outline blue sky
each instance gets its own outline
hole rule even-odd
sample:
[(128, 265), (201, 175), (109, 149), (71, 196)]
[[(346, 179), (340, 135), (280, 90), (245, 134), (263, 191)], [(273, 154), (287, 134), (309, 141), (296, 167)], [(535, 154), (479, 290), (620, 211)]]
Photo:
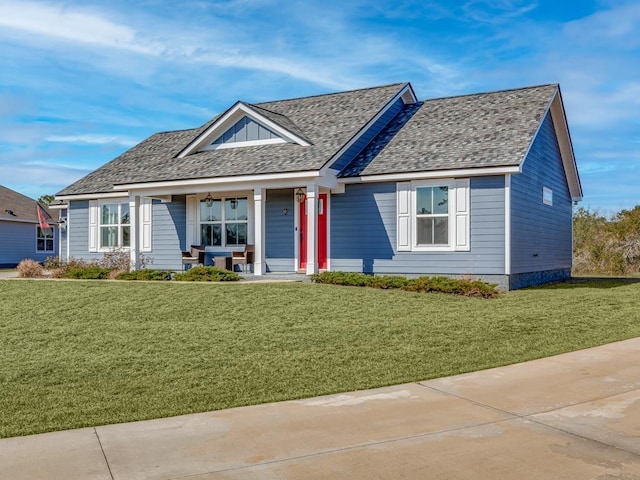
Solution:
[(420, 99), (560, 82), (585, 196), (581, 206), (609, 213), (640, 204), (640, 1), (597, 1), (519, 0), (416, 1), (336, 0), (289, 2), (266, 0), (187, 1), (175, 2), (157, 0), (90, 2), (23, 0), (0, 0), (0, 184), (35, 198), (63, 188), (155, 132), (197, 127), (238, 100), (257, 102), (407, 81), (411, 81)]

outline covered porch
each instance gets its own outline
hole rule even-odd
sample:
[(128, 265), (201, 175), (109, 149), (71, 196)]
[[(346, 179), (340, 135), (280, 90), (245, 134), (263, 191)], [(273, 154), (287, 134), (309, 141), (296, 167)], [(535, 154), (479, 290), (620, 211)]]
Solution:
[[(130, 216), (130, 256), (132, 268), (141, 268), (141, 254), (153, 257), (163, 243), (163, 231), (170, 228), (166, 223), (173, 224), (181, 251), (175, 251), (176, 256), (196, 245), (204, 247), (204, 265), (211, 265), (235, 252), (244, 251), (247, 244), (253, 247), (253, 261), (247, 270), (248, 278), (276, 275), (293, 274), (310, 275), (329, 268), (329, 247), (330, 203), (331, 193), (338, 190), (338, 185), (320, 184), (316, 171), (316, 179), (271, 180), (262, 184), (254, 181), (252, 186), (244, 182), (194, 180), (185, 185), (167, 184), (144, 184), (115, 187), (127, 191)], [(163, 208), (170, 213), (161, 221), (158, 212)]]

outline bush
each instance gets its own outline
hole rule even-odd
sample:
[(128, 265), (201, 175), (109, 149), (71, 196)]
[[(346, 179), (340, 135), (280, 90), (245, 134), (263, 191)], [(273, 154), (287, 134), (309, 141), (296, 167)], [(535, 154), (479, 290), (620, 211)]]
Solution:
[(59, 257), (55, 256), (50, 256), (52, 257), (47, 257), (44, 262), (44, 268), (48, 270), (55, 270), (61, 268), (64, 264), (64, 263)]
[(400, 289), (404, 288), (408, 285), (409, 281), (406, 277), (402, 276), (395, 275), (386, 275), (382, 276), (376, 275), (371, 278), (369, 286), (376, 288), (385, 289)]
[(418, 292), (438, 292), (473, 297), (491, 298), (496, 297), (499, 293), (495, 284), (489, 284), (478, 280), (456, 279), (441, 276), (433, 277), (422, 276), (416, 279), (409, 280), (407, 284), (402, 289), (407, 291)]
[(624, 275), (640, 272), (640, 204), (630, 210), (623, 210), (613, 215), (606, 217), (597, 211), (591, 212), (583, 208), (578, 208), (574, 214), (573, 221), (574, 244), (573, 269), (574, 273), (589, 274)]
[(212, 282), (237, 281), (241, 279), (239, 275), (230, 271), (213, 267), (197, 266), (191, 268), (183, 273), (178, 273), (174, 275), (174, 280), (179, 281), (189, 281)]
[(495, 284), (488, 284), (479, 280), (457, 279), (442, 276), (432, 277), (423, 276), (415, 279), (408, 279), (404, 276), (390, 275), (369, 275), (361, 273), (338, 272), (325, 272), (313, 275), (312, 280), (317, 283), (351, 286), (364, 286), (385, 289), (400, 289), (413, 292), (438, 292), (472, 297), (493, 298), (499, 294)]
[(43, 276), (44, 271), (43, 266), (39, 263), (31, 259), (24, 259), (18, 264), (17, 268), (18, 274), (20, 278), (38, 278)]
[(119, 280), (138, 280), (161, 281), (171, 280), (172, 271), (167, 270), (143, 269), (135, 271), (123, 272), (119, 273), (115, 278)]
[(104, 268), (94, 264), (81, 267), (73, 266), (66, 269), (66, 270), (59, 278), (88, 279), (104, 279), (108, 278), (111, 271), (110, 269)]
[(367, 274), (355, 272), (330, 271), (326, 271), (321, 273), (312, 275), (312, 280), (316, 283), (350, 286), (368, 286), (372, 283), (373, 276)]

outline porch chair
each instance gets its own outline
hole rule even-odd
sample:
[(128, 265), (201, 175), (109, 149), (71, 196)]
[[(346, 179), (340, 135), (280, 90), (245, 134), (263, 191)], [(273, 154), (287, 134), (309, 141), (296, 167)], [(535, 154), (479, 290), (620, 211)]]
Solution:
[(191, 246), (188, 252), (182, 252), (182, 263), (186, 270), (187, 265), (204, 265), (205, 247), (200, 245), (191, 245)]
[(246, 272), (248, 265), (252, 265), (254, 262), (254, 253), (255, 249), (254, 245), (245, 245), (244, 251), (236, 251), (232, 252), (232, 271), (235, 271), (235, 265), (242, 265), (243, 272)]

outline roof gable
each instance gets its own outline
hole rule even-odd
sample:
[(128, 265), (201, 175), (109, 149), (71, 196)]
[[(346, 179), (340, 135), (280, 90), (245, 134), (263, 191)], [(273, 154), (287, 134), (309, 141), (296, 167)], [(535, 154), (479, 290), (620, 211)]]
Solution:
[(247, 146), (256, 144), (281, 143), (287, 141), (271, 130), (248, 116), (244, 116), (221, 135), (214, 140), (211, 144), (200, 149), (202, 151), (220, 148), (227, 148)]
[[(178, 154), (178, 158), (182, 158), (188, 155), (204, 151), (230, 147), (260, 145), (272, 143), (293, 143), (303, 146), (309, 146), (310, 142), (292, 128), (293, 123), (283, 115), (265, 111), (243, 102), (238, 102), (216, 119), (201, 133), (195, 138)], [(247, 139), (247, 134), (250, 126), (255, 126), (259, 137), (261, 130), (268, 132), (269, 138), (263, 139), (257, 138), (252, 141)]]

